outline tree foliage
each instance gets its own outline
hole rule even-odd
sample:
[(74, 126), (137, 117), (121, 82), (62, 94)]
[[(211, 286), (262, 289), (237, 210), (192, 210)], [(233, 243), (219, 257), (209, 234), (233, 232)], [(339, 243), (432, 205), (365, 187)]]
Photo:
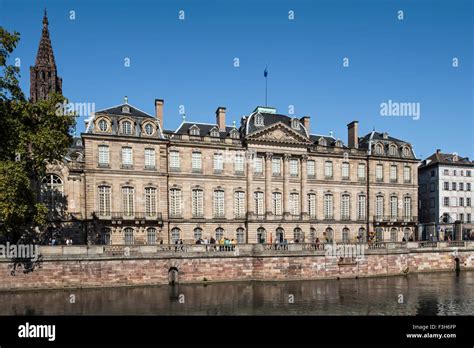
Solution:
[(0, 27), (0, 141), (0, 235), (8, 235), (11, 239), (16, 240), (25, 234), (40, 230), (45, 227), (47, 208), (39, 202), (39, 183), (46, 171), (47, 165), (61, 161), (71, 143), (72, 139), (70, 132), (75, 122), (74, 117), (58, 112), (57, 105), (62, 104), (65, 100), (63, 96), (56, 94), (51, 94), (48, 99), (32, 104), (25, 97), (19, 85), (20, 68), (8, 63), (9, 58), (19, 42), (20, 37), (17, 32), (11, 33)]

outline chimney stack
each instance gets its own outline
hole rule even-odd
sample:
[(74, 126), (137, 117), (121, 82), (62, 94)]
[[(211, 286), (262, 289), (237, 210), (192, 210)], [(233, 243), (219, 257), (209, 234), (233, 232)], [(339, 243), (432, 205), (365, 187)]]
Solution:
[(226, 119), (225, 121), (226, 115), (226, 108), (224, 107), (218, 107), (216, 111), (216, 124), (218, 125), (219, 131), (225, 131), (226, 129)]
[(358, 121), (353, 121), (347, 125), (348, 129), (348, 144), (349, 148), (358, 148)]
[(303, 116), (300, 120), (303, 124), (303, 125), (306, 129), (309, 135), (310, 133), (311, 135), (310, 124), (310, 117), (308, 116)]
[(442, 153), (441, 152), (441, 149), (437, 149), (436, 152), (438, 154)]
[(162, 130), (164, 129), (163, 122), (163, 108), (164, 100), (160, 99), (155, 99), (155, 116), (159, 123)]

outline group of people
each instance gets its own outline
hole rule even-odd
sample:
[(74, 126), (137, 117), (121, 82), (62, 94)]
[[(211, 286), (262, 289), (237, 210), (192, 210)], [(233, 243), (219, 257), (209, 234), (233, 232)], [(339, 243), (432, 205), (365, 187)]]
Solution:
[(49, 238), (48, 245), (52, 246), (64, 244), (62, 245), (73, 245), (73, 241), (72, 238), (68, 237), (66, 237), (63, 241), (63, 243), (60, 242), (62, 241), (58, 238), (55, 237)]
[(219, 249), (219, 251), (234, 251), (236, 243), (238, 242), (234, 239), (230, 239), (225, 237), (220, 238), (222, 239), (217, 240), (212, 237), (208, 238), (210, 239), (204, 238), (205, 239), (200, 238), (196, 240), (196, 244), (213, 245), (215, 250)]

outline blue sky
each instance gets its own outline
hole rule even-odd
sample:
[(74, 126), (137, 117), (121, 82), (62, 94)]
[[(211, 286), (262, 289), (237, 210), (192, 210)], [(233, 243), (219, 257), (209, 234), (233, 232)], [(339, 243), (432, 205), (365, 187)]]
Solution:
[[(268, 104), (277, 108), (278, 112), (287, 114), (291, 104), (297, 116), (310, 115), (312, 133), (327, 134), (332, 130), (337, 138), (347, 141), (346, 123), (358, 119), (361, 136), (375, 129), (411, 142), (418, 157), (426, 157), (439, 148), (446, 152), (454, 152), (474, 158), (473, 12), (474, 6), (471, 0), (428, 1), (346, 0), (305, 1), (288, 0), (170, 1), (46, 1), (0, 0), (0, 25), (21, 33), (21, 41), (12, 58), (21, 58), (21, 86), (29, 94), (29, 66), (33, 64), (41, 33), (43, 8), (47, 7), (52, 41), (59, 73), (63, 80), (63, 94), (73, 102), (95, 103), (96, 110), (120, 104), (126, 94), (130, 103), (153, 115), (155, 98), (165, 99), (165, 129), (175, 129), (181, 121), (179, 106), (184, 104), (187, 121), (214, 122), (216, 107), (227, 106), (227, 124), (251, 112), (256, 106), (264, 104), (265, 92), (264, 68), (268, 63)], [(408, 117), (384, 117), (380, 115), (380, 104), (388, 101), (420, 103), (421, 112), (419, 120)], [(404, 11), (404, 20), (397, 20), (397, 10)], [(453, 57), (459, 58), (459, 68), (452, 67)], [(83, 130), (83, 117), (78, 123), (78, 132)], [(179, 19), (179, 10), (184, 10), (185, 21)], [(124, 67), (124, 58), (130, 58), (130, 67)], [(344, 57), (349, 58), (349, 67), (343, 67)], [(76, 20), (70, 20), (70, 10), (75, 11)], [(239, 58), (240, 67), (234, 67), (234, 58)], [(289, 11), (294, 11), (294, 19), (289, 21)]]

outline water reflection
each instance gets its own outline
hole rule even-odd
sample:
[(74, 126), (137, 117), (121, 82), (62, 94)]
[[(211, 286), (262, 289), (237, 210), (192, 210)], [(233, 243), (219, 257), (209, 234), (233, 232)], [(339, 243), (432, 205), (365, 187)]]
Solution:
[[(7, 293), (0, 293), (0, 314), (5, 315), (177, 315), (462, 315), (474, 315), (474, 271), (458, 273), (414, 274), (396, 277), (313, 281), (285, 282), (243, 282), (212, 284), (180, 284), (172, 286), (78, 290), (61, 290)], [(69, 303), (71, 293), (75, 295), (76, 304)], [(401, 294), (403, 303), (399, 303)]]

